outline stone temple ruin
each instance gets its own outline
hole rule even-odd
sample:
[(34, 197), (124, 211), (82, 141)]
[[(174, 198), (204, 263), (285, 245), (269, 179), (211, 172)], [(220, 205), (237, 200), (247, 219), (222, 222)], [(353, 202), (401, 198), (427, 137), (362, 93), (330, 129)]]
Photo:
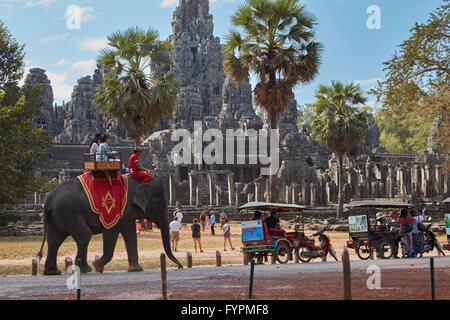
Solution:
[[(180, 0), (173, 14), (172, 28), (173, 32), (169, 39), (174, 47), (172, 54), (174, 61), (173, 71), (179, 83), (179, 103), (173, 115), (163, 120), (155, 131), (143, 144), (148, 150), (144, 165), (153, 167), (155, 173), (165, 178), (170, 205), (184, 206), (186, 211), (209, 207), (227, 207), (231, 211), (248, 200), (264, 201), (269, 185), (269, 177), (260, 175), (260, 165), (255, 164), (233, 165), (174, 165), (171, 156), (171, 150), (177, 142), (171, 142), (172, 130), (179, 128), (193, 130), (194, 121), (202, 121), (203, 129), (215, 128), (225, 133), (225, 129), (259, 129), (268, 127), (268, 119), (260, 119), (256, 114), (252, 105), (252, 89), (248, 82), (237, 88), (222, 72), (222, 55), (220, 39), (214, 36), (213, 16), (209, 14), (209, 0)], [(449, 195), (449, 176), (444, 164), (449, 151), (444, 149), (443, 138), (448, 140), (448, 123), (440, 116), (436, 120), (431, 133), (428, 151), (418, 155), (396, 155), (388, 153), (379, 143), (379, 130), (373, 123), (366, 138), (345, 160), (346, 172), (344, 189), (346, 201), (354, 198), (368, 198), (421, 197), (429, 200), (442, 199)], [(54, 139), (47, 159), (42, 162), (41, 173), (62, 180), (82, 174), (82, 156), (87, 150), (87, 144), (97, 132), (107, 132), (113, 137), (112, 144), (127, 160), (134, 142), (127, 140), (126, 133), (115, 120), (100, 114), (92, 101), (93, 88), (103, 80), (102, 70), (99, 66), (92, 76), (82, 77), (74, 88), (71, 100), (61, 106), (53, 105), (53, 94), (50, 82), (42, 69), (31, 69), (24, 82), (28, 86), (39, 84), (43, 89), (42, 93), (47, 102), (36, 124), (43, 126)], [(284, 113), (279, 116), (278, 123), (280, 131), (280, 168), (277, 175), (279, 199), (273, 201), (323, 207), (337, 203), (337, 161), (329, 151), (315, 140), (307, 127), (297, 130), (297, 102), (293, 99)], [(42, 202), (42, 197), (35, 197), (35, 203)], [(444, 138), (440, 132), (447, 132)]]

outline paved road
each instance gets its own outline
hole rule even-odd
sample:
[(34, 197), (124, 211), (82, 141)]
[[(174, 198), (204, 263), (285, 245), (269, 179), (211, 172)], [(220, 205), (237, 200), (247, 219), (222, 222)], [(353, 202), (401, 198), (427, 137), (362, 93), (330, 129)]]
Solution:
[[(82, 294), (92, 298), (107, 299), (160, 299), (160, 270), (153, 270), (139, 273), (112, 272), (103, 274), (93, 273), (82, 276)], [(224, 285), (224, 279), (230, 279), (227, 282), (228, 288), (246, 286), (248, 283), (249, 267), (243, 266), (225, 266), (220, 268), (212, 267), (201, 267), (192, 269), (174, 270), (168, 270), (168, 282), (169, 292), (189, 288), (191, 296), (195, 296), (195, 290), (208, 288), (217, 289)], [(73, 298), (75, 291), (68, 289), (67, 284), (70, 275), (60, 275), (62, 276), (48, 277), (40, 276), (4, 277), (0, 278), (0, 299), (36, 299), (53, 297), (61, 299), (68, 298)], [(273, 280), (287, 278), (300, 274), (317, 273), (329, 274), (340, 273), (342, 269), (342, 262), (329, 262), (323, 263), (298, 264), (291, 263), (284, 265), (258, 265), (254, 268), (256, 276)], [(429, 269), (429, 258), (421, 259), (406, 259), (355, 261), (351, 262), (352, 273), (361, 274), (366, 272), (368, 265), (378, 265), (382, 271), (398, 271), (404, 269)], [(450, 257), (435, 257), (435, 268), (450, 268)]]

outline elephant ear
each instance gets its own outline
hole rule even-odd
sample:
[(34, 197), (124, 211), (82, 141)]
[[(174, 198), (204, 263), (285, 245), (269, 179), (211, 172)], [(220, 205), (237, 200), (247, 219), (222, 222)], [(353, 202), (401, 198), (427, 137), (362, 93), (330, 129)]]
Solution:
[(136, 205), (145, 213), (148, 205), (149, 205), (150, 195), (151, 195), (149, 185), (145, 184), (141, 184), (135, 188), (132, 199), (133, 203)]

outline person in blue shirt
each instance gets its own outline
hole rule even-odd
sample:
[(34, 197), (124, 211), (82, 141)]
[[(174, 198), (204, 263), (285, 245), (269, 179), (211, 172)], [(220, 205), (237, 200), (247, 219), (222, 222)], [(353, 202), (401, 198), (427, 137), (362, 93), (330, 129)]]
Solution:
[(117, 153), (112, 151), (111, 150), (109, 146), (110, 138), (108, 134), (104, 134), (101, 139), (100, 141), (100, 145), (97, 151), (96, 156), (96, 161), (106, 162), (110, 161), (110, 157), (108, 156), (113, 155)]
[(216, 222), (215, 217), (214, 211), (211, 211), (210, 214), (209, 223), (211, 230), (211, 235), (215, 235), (215, 231), (214, 226)]

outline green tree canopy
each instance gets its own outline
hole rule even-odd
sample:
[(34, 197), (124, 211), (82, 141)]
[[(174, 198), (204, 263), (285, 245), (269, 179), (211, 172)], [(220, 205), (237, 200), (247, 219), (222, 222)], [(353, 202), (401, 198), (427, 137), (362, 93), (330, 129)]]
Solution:
[(135, 140), (136, 144), (140, 144), (142, 137), (150, 132), (159, 121), (172, 113), (176, 105), (178, 89), (174, 75), (170, 73), (156, 76), (156, 69), (170, 66), (171, 62), (169, 52), (172, 48), (168, 41), (160, 41), (158, 32), (152, 29), (145, 31), (138, 27), (118, 31), (108, 37), (108, 44), (111, 48), (102, 50), (98, 61), (106, 70), (103, 84), (96, 87), (94, 93), (94, 101), (100, 108), (101, 112), (108, 114), (118, 119), (123, 127), (127, 130), (128, 135)]
[(428, 134), (433, 120), (439, 113), (448, 113), (450, 109), (450, 49), (449, 45), (450, 37), (450, 5), (449, 0), (444, 0), (443, 5), (431, 13), (427, 23), (417, 24), (411, 29), (411, 36), (399, 46), (400, 51), (395, 53), (391, 59), (385, 63), (386, 79), (371, 92), (378, 96), (378, 101), (382, 103), (382, 107), (376, 114), (377, 123), (381, 130), (381, 142), (392, 152), (403, 152), (407, 153), (423, 151), (426, 147)]
[(352, 83), (344, 84), (338, 81), (333, 81), (331, 86), (320, 86), (316, 94), (315, 111), (315, 115), (312, 124), (312, 132), (315, 138), (335, 154), (338, 159), (339, 172), (338, 173), (338, 183), (339, 191), (338, 200), (339, 204), (338, 209), (338, 217), (342, 217), (343, 207), (343, 156), (349, 152), (355, 147), (364, 139), (368, 129), (368, 107), (362, 107), (366, 101), (359, 86)]
[(34, 109), (38, 109), (38, 104), (27, 103), (25, 96), (22, 96), (15, 105), (9, 106), (4, 106), (0, 108), (0, 180), (4, 182), (0, 186), (0, 204), (13, 204), (24, 198), (31, 192), (46, 192), (50, 186), (47, 177), (40, 177), (35, 174), (36, 167), (43, 156), (47, 154), (50, 141), (50, 137), (46, 135), (42, 128), (36, 128), (30, 125), (32, 116), (35, 112), (29, 113)]
[[(248, 80), (251, 72), (256, 75), (258, 82), (254, 90), (255, 101), (269, 116), (272, 129), (277, 129), (277, 115), (285, 110), (289, 102), (294, 96), (293, 89), (297, 84), (312, 81), (318, 73), (322, 49), (322, 45), (314, 40), (315, 34), (314, 27), (316, 23), (316, 18), (295, 0), (248, 0), (239, 7), (231, 17), (231, 24), (233, 28), (229, 35), (225, 36), (224, 55), (224, 70), (234, 83), (239, 85)], [(270, 199), (276, 199), (276, 176), (274, 173), (270, 179)]]

